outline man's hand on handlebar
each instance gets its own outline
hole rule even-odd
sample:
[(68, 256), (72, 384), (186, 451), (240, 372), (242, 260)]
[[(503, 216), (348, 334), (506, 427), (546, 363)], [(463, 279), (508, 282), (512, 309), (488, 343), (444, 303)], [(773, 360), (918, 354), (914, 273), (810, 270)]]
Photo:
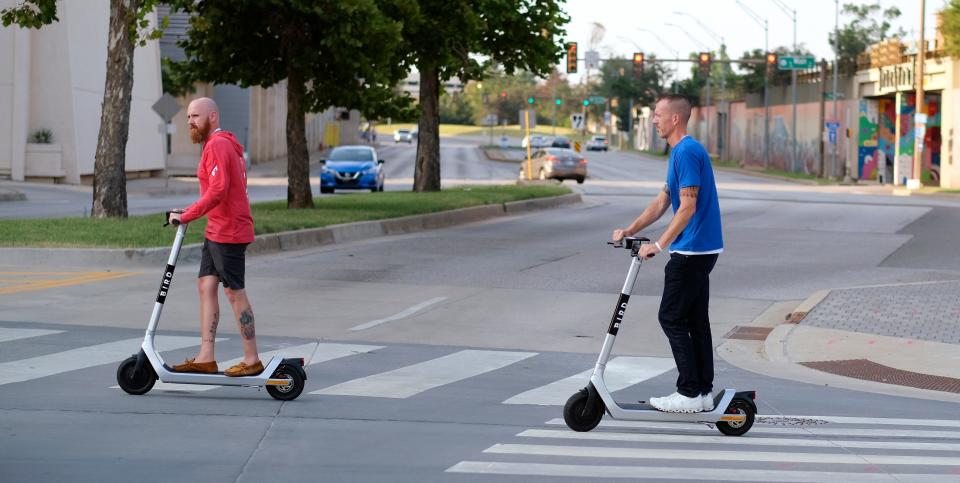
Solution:
[(183, 210), (174, 210), (169, 212), (167, 223), (177, 227), (181, 223), (180, 219), (183, 212)]
[(638, 257), (645, 259), (649, 259), (653, 257), (661, 251), (652, 243), (648, 243), (641, 246), (638, 252)]
[(625, 237), (631, 235), (624, 229), (617, 229), (613, 231), (612, 240), (615, 244), (621, 242)]

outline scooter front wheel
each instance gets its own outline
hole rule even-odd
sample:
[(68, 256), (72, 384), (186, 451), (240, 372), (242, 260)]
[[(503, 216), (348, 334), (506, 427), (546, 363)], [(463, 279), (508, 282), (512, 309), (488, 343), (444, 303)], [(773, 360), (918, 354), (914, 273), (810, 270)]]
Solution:
[(569, 428), (575, 431), (582, 432), (586, 432), (595, 428), (601, 420), (605, 409), (603, 402), (598, 395), (594, 395), (596, 400), (592, 403), (592, 408), (588, 407), (589, 397), (588, 389), (585, 388), (572, 395), (565, 404), (564, 411), (564, 419)]
[(121, 389), (129, 394), (136, 395), (141, 395), (146, 393), (151, 390), (155, 383), (156, 379), (156, 375), (153, 370), (149, 365), (137, 373), (136, 369), (137, 357), (131, 356), (122, 362), (118, 368), (117, 373), (117, 381)]
[(748, 432), (751, 428), (755, 419), (755, 411), (753, 405), (747, 400), (737, 398), (732, 400), (725, 413), (728, 414), (739, 415), (743, 417), (743, 421), (721, 421), (717, 422), (716, 426), (719, 431), (725, 435), (730, 436), (740, 436)]
[(272, 397), (278, 400), (287, 401), (297, 398), (303, 391), (305, 384), (305, 380), (299, 371), (293, 367), (286, 364), (281, 364), (275, 371), (270, 379), (287, 379), (289, 382), (283, 385), (270, 385), (266, 386), (266, 390)]

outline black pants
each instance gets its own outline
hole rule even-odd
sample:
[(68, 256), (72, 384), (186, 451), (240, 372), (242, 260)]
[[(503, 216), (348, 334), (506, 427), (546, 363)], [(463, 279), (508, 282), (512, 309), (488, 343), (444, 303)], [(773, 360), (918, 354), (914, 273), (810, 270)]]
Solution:
[(659, 320), (662, 328), (669, 341), (679, 374), (677, 382), (677, 392), (689, 398), (712, 392), (714, 375), (712, 339), (708, 314), (709, 296), (709, 276), (718, 258), (718, 254), (702, 255), (691, 255), (671, 254), (670, 260), (666, 263), (664, 289), (659, 312)]

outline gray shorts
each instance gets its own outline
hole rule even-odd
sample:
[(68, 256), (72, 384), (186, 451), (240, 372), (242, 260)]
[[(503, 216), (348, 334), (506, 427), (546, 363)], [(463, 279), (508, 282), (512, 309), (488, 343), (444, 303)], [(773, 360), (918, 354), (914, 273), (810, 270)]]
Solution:
[(202, 255), (198, 277), (211, 276), (217, 276), (225, 288), (236, 290), (244, 290), (245, 260), (245, 252), (248, 244), (240, 244), (220, 243), (205, 239), (202, 250)]

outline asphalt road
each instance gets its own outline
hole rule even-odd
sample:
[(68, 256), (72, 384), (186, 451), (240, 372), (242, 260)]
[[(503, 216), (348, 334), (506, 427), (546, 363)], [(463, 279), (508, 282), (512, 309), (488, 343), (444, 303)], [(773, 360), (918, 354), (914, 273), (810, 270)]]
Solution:
[[(143, 396), (129, 396), (114, 388), (116, 363), (137, 350), (161, 273), (111, 268), (112, 277), (84, 283), (81, 272), (103, 273), (104, 267), (37, 266), (27, 271), (0, 266), (7, 280), (21, 278), (23, 290), (0, 294), (0, 469), (3, 481), (412, 481), (633, 481), (637, 480), (956, 481), (960, 478), (960, 429), (954, 404), (873, 394), (760, 376), (717, 361), (717, 388), (757, 389), (762, 420), (743, 438), (729, 438), (702, 424), (620, 424), (607, 418), (593, 433), (572, 433), (560, 421), (562, 404), (593, 365), (630, 258), (605, 244), (611, 231), (634, 218), (661, 188), (664, 161), (613, 152), (591, 154), (583, 205), (453, 228), (254, 258), (248, 261), (248, 291), (256, 313), (262, 353), (274, 349), (309, 359), (307, 389), (297, 401), (280, 403), (253, 389), (160, 387)], [(960, 279), (956, 248), (946, 245), (957, 227), (957, 203), (947, 200), (891, 197), (767, 180), (718, 172), (726, 249), (711, 279), (711, 317), (716, 344), (734, 325), (747, 325), (776, 302), (799, 300), (820, 289), (896, 282)], [(618, 401), (635, 401), (672, 392), (676, 372), (655, 318), (664, 260), (656, 258), (644, 265), (614, 353), (621, 361), (607, 373), (619, 382)], [(179, 266), (161, 323), (165, 359), (176, 362), (195, 353), (198, 306), (192, 276), (197, 266)], [(506, 181), (516, 173), (514, 165), (487, 161), (466, 141), (443, 145), (443, 183)], [(413, 146), (385, 146), (389, 189), (409, 189), (404, 177), (412, 178)], [(221, 367), (240, 354), (236, 328), (224, 319), (217, 348)], [(650, 230), (658, 234), (666, 219)]]

